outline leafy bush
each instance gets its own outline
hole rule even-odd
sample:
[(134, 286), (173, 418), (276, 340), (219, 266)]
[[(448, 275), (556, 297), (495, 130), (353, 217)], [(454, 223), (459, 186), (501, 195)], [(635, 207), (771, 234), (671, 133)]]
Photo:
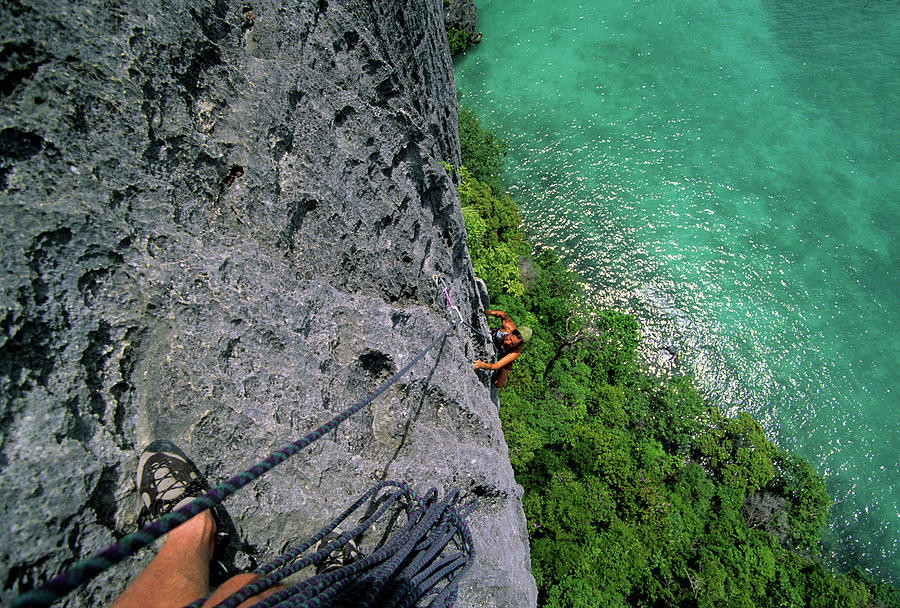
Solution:
[(490, 187), (474, 178), (464, 165), (460, 170), (459, 194), (467, 235), (467, 242), (476, 275), (484, 279), (492, 296), (505, 292), (515, 296), (523, 296), (525, 289), (522, 283), (518, 264), (522, 251), (522, 242), (519, 226), (518, 209), (508, 196), (495, 197)]
[(451, 51), (451, 55), (456, 55), (465, 51), (470, 46), (469, 41), (469, 37), (464, 30), (456, 28), (449, 28), (446, 33), (449, 45)]
[(509, 146), (507, 141), (498, 137), (492, 132), (483, 128), (473, 110), (464, 106), (459, 106), (458, 117), (461, 159), (462, 165), (468, 168), (475, 180), (487, 184), (494, 193), (501, 195), (505, 192), (500, 183), (500, 175)]

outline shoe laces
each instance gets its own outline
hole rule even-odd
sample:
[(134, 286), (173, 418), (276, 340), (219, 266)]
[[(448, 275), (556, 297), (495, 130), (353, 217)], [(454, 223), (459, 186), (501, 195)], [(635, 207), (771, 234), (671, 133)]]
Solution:
[[(148, 509), (150, 515), (155, 517), (172, 511), (176, 505), (186, 498), (194, 498), (203, 494), (207, 489), (205, 482), (195, 474), (186, 482), (164, 461), (148, 462), (148, 473), (154, 478), (156, 495), (151, 501), (151, 505)], [(158, 471), (165, 471), (164, 475), (157, 477)], [(150, 509), (155, 506), (155, 513)]]

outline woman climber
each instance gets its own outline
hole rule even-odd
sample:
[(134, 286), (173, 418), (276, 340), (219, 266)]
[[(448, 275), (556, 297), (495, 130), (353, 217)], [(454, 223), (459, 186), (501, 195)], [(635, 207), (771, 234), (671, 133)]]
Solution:
[(502, 388), (507, 381), (509, 373), (515, 360), (521, 354), (523, 343), (530, 338), (532, 332), (528, 327), (517, 328), (511, 318), (503, 311), (483, 310), (484, 315), (497, 317), (501, 319), (502, 324), (500, 329), (495, 329), (491, 331), (493, 341), (500, 358), (497, 362), (492, 364), (477, 360), (473, 364), (473, 370), (483, 369), (495, 371), (493, 382), (497, 388)]

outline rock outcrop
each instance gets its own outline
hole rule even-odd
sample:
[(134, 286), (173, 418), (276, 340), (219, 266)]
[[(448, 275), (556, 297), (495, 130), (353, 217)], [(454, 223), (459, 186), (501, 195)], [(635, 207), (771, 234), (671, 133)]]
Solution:
[[(0, 5), (0, 225), (3, 237), (0, 301), (0, 603), (135, 528), (139, 505), (132, 479), (139, 451), (152, 439), (166, 437), (179, 444), (213, 482), (243, 469), (363, 396), (430, 343), (452, 318), (431, 276), (445, 278), (466, 321), (486, 329), (477, 311), (477, 295), (453, 184), (438, 161), (459, 165), (454, 84), (440, 1), (354, 0), (131, 2), (8, 0)], [(527, 606), (536, 604), (524, 519), (497, 414), (484, 380), (473, 374), (470, 361), (484, 353), (476, 335), (458, 328), (401, 382), (341, 427), (225, 503), (241, 540), (237, 564), (247, 569), (311, 534), (375, 482), (384, 478), (406, 481), (418, 490), (461, 488), (465, 499), (479, 497), (479, 508), (469, 517), (479, 558), (461, 585), (460, 606)], [(147, 550), (68, 597), (63, 606), (107, 605), (153, 555)]]
[(477, 27), (477, 17), (476, 6), (473, 0), (443, 0), (445, 24), (448, 29), (457, 29), (465, 32), (468, 37), (469, 44), (478, 44), (481, 40), (482, 36)]

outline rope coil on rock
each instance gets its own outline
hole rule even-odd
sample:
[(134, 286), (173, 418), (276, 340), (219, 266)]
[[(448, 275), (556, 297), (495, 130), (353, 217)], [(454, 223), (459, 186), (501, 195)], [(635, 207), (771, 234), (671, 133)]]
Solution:
[(91, 557), (77, 562), (69, 569), (53, 577), (40, 586), (15, 598), (10, 606), (14, 608), (34, 608), (47, 606), (144, 547), (200, 512), (214, 507), (243, 487), (255, 480), (337, 427), (348, 418), (365, 407), (395, 383), (417, 364), (451, 331), (462, 322), (461, 316), (459, 321), (453, 323), (443, 331), (422, 351), (400, 370), (367, 395), (303, 437), (277, 450), (255, 465), (222, 482), (215, 487), (186, 505), (146, 525), (138, 531), (127, 535)]
[[(351, 540), (357, 538), (381, 518), (392, 506), (404, 501), (408, 521), (392, 538), (371, 554), (334, 572), (308, 579), (279, 591), (255, 604), (253, 608), (324, 606), (339, 595), (341, 605), (366, 607), (373, 606), (411, 606), (430, 593), (434, 595), (427, 605), (437, 607), (451, 606), (456, 596), (458, 579), (474, 560), (474, 544), (465, 519), (474, 507), (474, 502), (461, 509), (455, 506), (460, 494), (455, 490), (442, 501), (437, 501), (437, 491), (433, 488), (421, 498), (405, 483), (386, 480), (374, 486), (327, 526), (296, 548), (257, 569), (255, 573), (263, 576), (218, 604), (215, 608), (232, 608), (308, 566), (318, 562)], [(315, 553), (296, 561), (299, 556), (334, 530), (343, 521), (368, 501), (375, 502), (382, 489), (395, 488), (374, 513)], [(440, 557), (447, 545), (458, 535), (460, 550), (446, 557)], [(199, 599), (187, 608), (199, 608), (205, 599)], [(435, 587), (443, 578), (448, 581), (439, 591)]]

